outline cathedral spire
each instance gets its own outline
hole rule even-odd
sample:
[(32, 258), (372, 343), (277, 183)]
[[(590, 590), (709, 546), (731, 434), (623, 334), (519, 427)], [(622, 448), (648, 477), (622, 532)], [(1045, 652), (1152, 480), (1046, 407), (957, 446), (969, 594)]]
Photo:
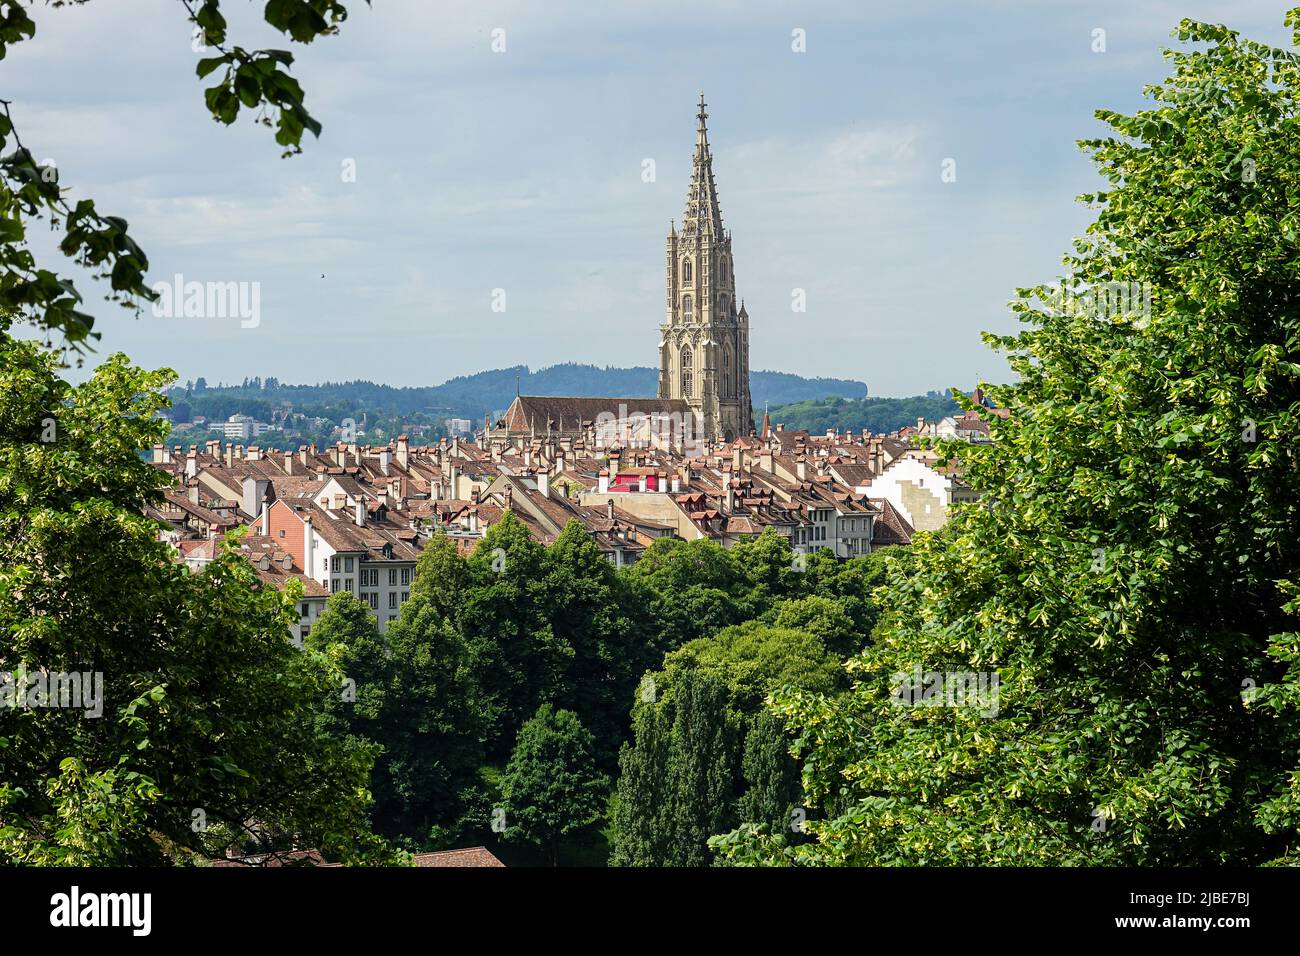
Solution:
[(701, 234), (709, 230), (717, 237), (723, 237), (722, 222), (711, 162), (711, 154), (706, 123), (708, 116), (704, 95), (701, 91), (697, 119), (697, 140), (693, 157), (692, 172), (684, 220), (684, 234)]

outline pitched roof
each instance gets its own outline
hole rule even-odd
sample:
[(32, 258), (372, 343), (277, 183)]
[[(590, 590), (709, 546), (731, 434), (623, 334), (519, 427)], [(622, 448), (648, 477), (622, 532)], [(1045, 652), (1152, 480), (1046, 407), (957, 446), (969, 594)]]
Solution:
[(580, 397), (526, 396), (520, 395), (514, 399), (502, 420), (507, 430), (514, 433), (528, 431), (533, 428), (543, 435), (550, 420), (552, 431), (577, 431), (580, 422), (594, 422), (601, 414), (618, 416), (625, 411), (627, 415), (660, 412), (681, 415), (690, 414), (690, 406), (685, 400), (629, 397)]
[(415, 854), (413, 858), (416, 867), (505, 867), (502, 862), (483, 846), (470, 848)]

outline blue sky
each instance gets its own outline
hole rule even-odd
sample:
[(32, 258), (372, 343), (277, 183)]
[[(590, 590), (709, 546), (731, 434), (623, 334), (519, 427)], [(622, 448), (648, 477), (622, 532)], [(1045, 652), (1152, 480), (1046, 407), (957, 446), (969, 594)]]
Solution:
[[(262, 315), (255, 329), (232, 319), (134, 317), (105, 302), (87, 276), (77, 281), (104, 337), (97, 348), (212, 382), (261, 375), (296, 383), (361, 378), (401, 385), (431, 384), (486, 368), (571, 362), (654, 366), (663, 305), (664, 235), (684, 207), (699, 90), (705, 91), (723, 221), (732, 230), (738, 291), (750, 312), (752, 368), (864, 379), (875, 395), (900, 395), (1006, 376), (1005, 364), (981, 345), (978, 332), (1014, 329), (1005, 305), (1015, 287), (1052, 279), (1069, 241), (1091, 218), (1073, 198), (1098, 182), (1075, 140), (1099, 133), (1095, 108), (1140, 109), (1142, 87), (1166, 75), (1160, 51), (1181, 16), (1227, 23), (1254, 39), (1285, 45), (1284, 2), (1030, 2), (868, 4), (859, 2), (434, 2), (423, 0), (356, 1), (340, 36), (294, 50), (308, 105), (325, 128), (300, 156), (282, 160), (269, 132), (244, 117), (230, 129), (206, 118), (188, 24), (175, 0), (99, 0), (71, 9), (33, 8), (39, 33), (0, 62), (0, 82), (26, 146), (56, 163), (73, 197), (93, 196), (102, 212), (125, 216), (151, 259), (150, 279), (259, 283)], [(256, 20), (257, 4), (228, 2), (234, 41), (246, 46), (292, 46)], [(792, 312), (792, 289), (806, 290), (807, 312)], [(806, 53), (792, 51), (792, 30), (806, 31)], [(942, 162), (956, 160), (956, 182), (942, 182)], [(505, 30), (505, 52), (492, 52), (492, 30)], [(505, 289), (505, 312), (492, 311), (493, 289)], [(45, 261), (76, 277), (77, 271), (54, 253)], [(643, 160), (655, 160), (655, 182), (642, 181)], [(1105, 53), (1093, 52), (1095, 29), (1105, 30)], [(341, 176), (347, 160), (355, 162), (355, 182)]]

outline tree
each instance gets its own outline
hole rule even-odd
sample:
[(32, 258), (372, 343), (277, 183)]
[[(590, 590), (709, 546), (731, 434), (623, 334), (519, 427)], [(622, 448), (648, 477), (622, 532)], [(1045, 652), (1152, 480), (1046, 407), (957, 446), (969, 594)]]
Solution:
[(707, 838), (734, 825), (735, 722), (727, 703), (726, 687), (713, 676), (684, 672), (670, 695), (650, 703), (639, 703), (634, 712), (634, 744), (625, 744), (620, 757), (620, 772), (613, 824), (614, 846), (612, 866), (696, 866), (708, 864)]
[(742, 821), (769, 824), (788, 815), (799, 771), (788, 753), (790, 742), (779, 719), (763, 717), (763, 704), (775, 689), (788, 686), (825, 692), (844, 686), (839, 661), (810, 633), (773, 628), (756, 620), (689, 643), (666, 657), (663, 669), (645, 680), (633, 711), (633, 741), (621, 751), (618, 797), (613, 819), (614, 849), (612, 864), (628, 866), (703, 865), (711, 861), (707, 841)]
[(703, 538), (688, 542), (672, 538), (661, 538), (654, 541), (639, 560), (626, 571), (629, 584), (656, 627), (655, 645), (660, 655), (695, 638), (706, 636), (749, 617), (746, 582), (732, 554), (715, 542)]
[[(59, 250), (110, 282), (109, 298), (130, 309), (159, 295), (145, 284), (148, 258), (130, 236), (125, 219), (100, 214), (91, 198), (69, 205), (59, 186), (59, 170), (39, 164), (20, 138), (6, 101), (0, 101), (0, 148), (13, 139), (13, 151), (0, 160), (0, 264), (5, 278), (0, 283), (0, 309), (12, 310), (45, 332), (60, 335), (68, 346), (80, 352), (98, 334), (91, 331), (95, 318), (77, 308), (82, 300), (73, 283), (40, 266), (26, 243), (27, 220), (46, 218), (65, 229)], [(258, 123), (275, 128), (275, 139), (287, 156), (300, 151), (304, 129), (318, 136), (322, 125), (305, 109), (303, 89), (286, 70), (295, 57), (285, 49), (249, 50), (231, 43), (219, 0), (183, 0), (184, 13), (195, 27), (195, 37), (216, 54), (200, 59), (195, 70), (201, 79), (220, 71), (204, 95), (207, 109), (217, 121), (230, 126), (243, 109), (258, 110)], [(267, 0), (262, 16), (268, 25), (296, 42), (305, 43), (336, 33), (348, 10), (339, 0)], [(23, 5), (9, 2), (0, 13), (0, 59), (13, 44), (32, 40), (37, 25)]]
[[(0, 691), (15, 708), (0, 724), (0, 861), (10, 864), (77, 865), (155, 865), (220, 854), (216, 833), (231, 833), (266, 852), (307, 845), (348, 860), (376, 857), (383, 849), (369, 834), (367, 781), (374, 751), (350, 746), (319, 729), (322, 699), (340, 693), (342, 673), (322, 655), (292, 645), (296, 593), (262, 587), (249, 562), (227, 547), (201, 573), (191, 573), (158, 538), (159, 525), (143, 513), (145, 503), (157, 503), (167, 476), (142, 461), (137, 451), (163, 438), (167, 424), (157, 416), (170, 372), (144, 372), (113, 354), (85, 384), (73, 386), (57, 377), (58, 359), (35, 343), (15, 341), (0, 318), (0, 634), (0, 669), (17, 680)], [(15, 696), (50, 675), (80, 676), (80, 709), (58, 706), (50, 695)], [(71, 693), (57, 703), (77, 703)]]
[(601, 768), (614, 770), (619, 746), (629, 726), (628, 702), (645, 670), (658, 665), (662, 659), (651, 644), (651, 630), (635, 606), (633, 594), (626, 581), (603, 556), (593, 538), (577, 520), (571, 520), (545, 554), (544, 613), (553, 634), (573, 651), (553, 696), (555, 704), (574, 711), (593, 734)]
[[(1019, 383), (991, 390), (1011, 417), (990, 423), (995, 444), (961, 449), (968, 480), (986, 499), (959, 512), (946, 535), (918, 535), (911, 576), (892, 569), (876, 640), (852, 664), (856, 687), (845, 697), (785, 694), (777, 706), (805, 738), (805, 795), (830, 817), (808, 824), (816, 842), (789, 850), (742, 831), (714, 844), (733, 861), (823, 864), (1049, 864), (1174, 865), (1295, 861), (1300, 688), (1298, 493), (1300, 282), (1296, 209), (1300, 199), (1300, 140), (1295, 136), (1300, 59), (1218, 27), (1183, 20), (1177, 37), (1198, 47), (1168, 52), (1173, 75), (1148, 91), (1156, 105), (1129, 116), (1099, 110), (1114, 135), (1087, 142), (1109, 187), (1086, 198), (1100, 213), (1066, 259), (1063, 283), (1021, 290), (1013, 306), (1028, 325), (1019, 335), (988, 339), (1008, 353)], [(998, 678), (997, 695), (972, 706), (918, 707), (900, 677), (915, 671)], [(1300, 9), (1286, 17), (1300, 45)]]
[(543, 704), (521, 729), (502, 781), (507, 828), (505, 834), (507, 839), (528, 841), (545, 848), (552, 866), (557, 865), (561, 837), (585, 828), (596, 819), (605, 803), (610, 780), (596, 768), (593, 738), (573, 712)]
[(348, 730), (384, 747), (374, 772), (374, 817), (379, 833), (406, 838), (421, 848), (440, 848), (484, 822), (473, 818), (485, 727), (479, 689), (473, 677), (469, 648), (439, 604), (438, 581), (429, 579), (444, 567), (450, 542), (442, 536), (434, 538), (418, 563), (409, 599), (404, 602), (398, 619), (389, 623), (385, 638), (378, 637), (370, 609), (350, 595), (337, 595), (309, 636), (309, 640), (337, 640), (333, 650), (341, 665), (356, 679), (356, 705), (350, 709)]
[(489, 755), (505, 759), (511, 737), (543, 702), (551, 701), (573, 659), (573, 649), (561, 636), (557, 636), (547, 615), (548, 610), (545, 548), (531, 537), (526, 525), (508, 510), (499, 521), (490, 527), (468, 561), (471, 586), (459, 596), (456, 625), (469, 644), (474, 674), (484, 692), (488, 724)]

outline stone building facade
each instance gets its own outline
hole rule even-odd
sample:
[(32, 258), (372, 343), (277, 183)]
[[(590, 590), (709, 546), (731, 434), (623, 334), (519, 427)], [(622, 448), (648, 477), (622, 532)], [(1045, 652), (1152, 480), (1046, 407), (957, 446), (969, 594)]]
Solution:
[(723, 227), (708, 141), (706, 104), (701, 93), (691, 179), (681, 231), (671, 224), (666, 249), (667, 316), (661, 330), (658, 396), (662, 399), (681, 399), (690, 405), (704, 439), (728, 441), (754, 433), (749, 381), (749, 322), (745, 305), (736, 297), (731, 235)]

